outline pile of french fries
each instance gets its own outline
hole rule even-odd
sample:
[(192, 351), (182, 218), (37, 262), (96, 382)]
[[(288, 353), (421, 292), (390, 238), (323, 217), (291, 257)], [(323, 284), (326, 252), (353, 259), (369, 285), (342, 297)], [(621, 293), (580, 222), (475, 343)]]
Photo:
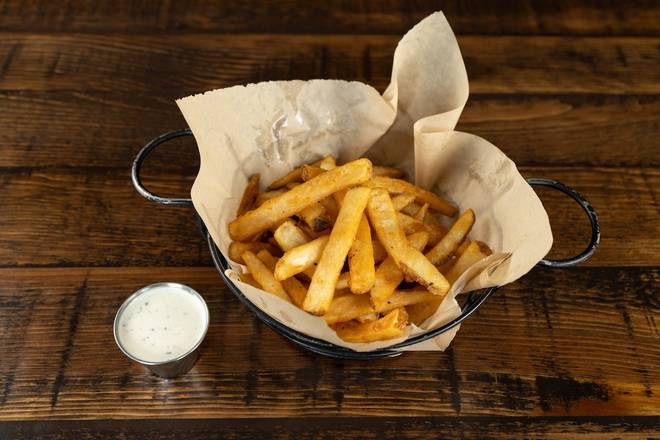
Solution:
[(369, 342), (400, 337), (410, 323), (419, 325), (434, 313), (456, 280), (469, 267), (492, 253), (486, 244), (466, 238), (475, 222), (474, 212), (469, 208), (457, 218), (449, 229), (443, 227), (437, 216), (454, 217), (457, 213), (456, 207), (434, 194), (404, 180), (404, 172), (395, 168), (375, 166), (365, 158), (339, 165), (329, 156), (321, 160), (298, 168), (271, 183), (266, 192), (260, 192), (260, 178), (258, 174), (251, 177), (241, 199), (236, 218), (228, 226), (232, 242), (229, 248), (229, 258), (247, 267), (249, 273), (240, 274), (241, 280), (281, 298), (312, 314), (321, 316), (343, 340), (350, 342)]

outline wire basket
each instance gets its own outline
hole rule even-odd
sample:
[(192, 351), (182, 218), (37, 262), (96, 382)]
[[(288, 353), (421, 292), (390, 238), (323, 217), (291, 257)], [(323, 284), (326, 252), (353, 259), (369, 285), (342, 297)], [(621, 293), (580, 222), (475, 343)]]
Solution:
[[(200, 217), (197, 215), (202, 235), (207, 242), (213, 262), (221, 277), (235, 296), (265, 324), (289, 340), (310, 351), (329, 357), (341, 359), (365, 360), (402, 355), (401, 349), (430, 339), (450, 330), (460, 324), (477, 310), (499, 287), (491, 287), (474, 291), (464, 295), (465, 299), (461, 306), (462, 310), (461, 314), (453, 320), (435, 329), (382, 349), (366, 352), (359, 352), (304, 334), (285, 325), (273, 318), (249, 301), (233, 281), (225, 273), (230, 267), (229, 263), (217, 247)], [(537, 265), (546, 267), (557, 268), (572, 267), (590, 258), (597, 249), (600, 239), (600, 227), (597, 214), (589, 202), (576, 191), (560, 182), (554, 180), (539, 178), (531, 178), (526, 181), (532, 186), (543, 186), (558, 190), (574, 199), (587, 215), (591, 225), (591, 239), (585, 250), (576, 256), (560, 260), (542, 259)], [(145, 188), (140, 179), (140, 169), (147, 156), (159, 145), (176, 138), (192, 136), (190, 129), (181, 129), (162, 134), (152, 140), (143, 147), (134, 160), (132, 168), (132, 181), (137, 192), (149, 201), (165, 205), (185, 205), (192, 206), (192, 200), (187, 198), (168, 198), (155, 195)]]

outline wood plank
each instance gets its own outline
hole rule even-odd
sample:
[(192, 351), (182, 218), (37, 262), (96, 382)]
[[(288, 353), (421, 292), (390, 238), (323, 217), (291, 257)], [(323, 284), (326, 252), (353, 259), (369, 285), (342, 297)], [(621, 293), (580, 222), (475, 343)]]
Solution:
[[(0, 90), (53, 90), (142, 92), (169, 99), (216, 88), (267, 80), (334, 78), (365, 81), (382, 91), (389, 82), (392, 54), (400, 36), (236, 35), (183, 34), (150, 36), (145, 35), (38, 34), (2, 33), (0, 37)], [(563, 93), (660, 94), (657, 68), (660, 56), (657, 38), (609, 37), (498, 37), (464, 36), (459, 39), (473, 93)]]
[(180, 438), (192, 438), (200, 440), (223, 438), (239, 439), (286, 439), (315, 440), (321, 438), (364, 439), (405, 439), (434, 438), (441, 432), (444, 439), (499, 439), (503, 440), (522, 439), (601, 439), (606, 436), (621, 439), (638, 439), (642, 437), (657, 435), (660, 430), (660, 424), (657, 417), (585, 417), (573, 418), (555, 417), (533, 418), (511, 417), (502, 418), (482, 417), (389, 417), (385, 420), (379, 418), (327, 417), (322, 418), (288, 419), (234, 419), (212, 420), (207, 419), (171, 420), (142, 420), (137, 423), (133, 420), (57, 421), (23, 422), (7, 422), (0, 425), (0, 435), (16, 440), (43, 440), (73, 438), (84, 440), (93, 439), (100, 440), (157, 438), (166, 440)]
[[(0, 266), (87, 266), (146, 265), (193, 266), (210, 264), (208, 252), (196, 226), (192, 208), (157, 206), (141, 198), (131, 185), (127, 160), (125, 169), (56, 168), (52, 169), (6, 169), (1, 177), (0, 198), (3, 202), (0, 218)], [(557, 179), (575, 188), (587, 197), (600, 215), (603, 235), (600, 250), (586, 264), (593, 266), (660, 266), (660, 218), (657, 205), (660, 171), (656, 168), (521, 167), (525, 177), (543, 177)], [(550, 218), (556, 240), (550, 257), (566, 257), (579, 253), (589, 241), (590, 229), (582, 212), (572, 200), (560, 193), (539, 189)], [(165, 173), (145, 169), (145, 182), (155, 193), (170, 196), (186, 196), (196, 173), (196, 169)]]
[[(444, 353), (408, 353), (396, 358), (366, 362), (329, 360), (301, 350), (250, 317), (249, 312), (232, 296), (212, 268), (72, 268), (64, 269), (0, 269), (0, 347), (4, 353), (14, 353), (0, 364), (0, 419), (186, 418), (376, 416), (422, 416), (655, 416), (660, 402), (660, 348), (656, 317), (660, 306), (656, 293), (660, 275), (659, 269), (580, 268), (569, 270), (539, 269), (496, 293), (475, 315), (464, 323), (450, 350)], [(191, 373), (171, 381), (162, 381), (126, 359), (115, 346), (110, 328), (117, 307), (133, 291), (148, 283), (172, 279), (190, 285), (204, 295), (210, 307), (211, 324), (200, 360)]]
[[(656, 96), (568, 95), (474, 95), (468, 102), (457, 129), (482, 136), (497, 145), (519, 165), (659, 166), (660, 157), (657, 153), (657, 138), (660, 128), (656, 115), (660, 113), (660, 98)], [(0, 113), (0, 126), (13, 127), (0, 132), (0, 167), (92, 166), (111, 167), (126, 167), (140, 146), (162, 132), (185, 126), (185, 122), (174, 102), (158, 95), (109, 92), (12, 92), (0, 92), (0, 107), (8, 110)], [(184, 167), (197, 167), (198, 157), (194, 143), (181, 143), (190, 147), (164, 147), (150, 161), (156, 169), (178, 170)]]
[(547, 34), (658, 35), (660, 14), (657, 2), (649, 1), (626, 2), (570, 1), (536, 2), (521, 0), (507, 3), (505, 8), (498, 2), (448, 0), (441, 3), (428, 0), (411, 2), (403, 0), (390, 0), (338, 2), (318, 1), (312, 5), (302, 0), (278, 0), (265, 3), (254, 0), (207, 0), (184, 3), (161, 0), (145, 2), (132, 0), (106, 1), (71, 1), (55, 3), (39, 1), (2, 0), (0, 4), (0, 30), (122, 32), (149, 32), (189, 30), (228, 33), (246, 32), (289, 33), (387, 33), (402, 34), (427, 15), (441, 7), (457, 34)]

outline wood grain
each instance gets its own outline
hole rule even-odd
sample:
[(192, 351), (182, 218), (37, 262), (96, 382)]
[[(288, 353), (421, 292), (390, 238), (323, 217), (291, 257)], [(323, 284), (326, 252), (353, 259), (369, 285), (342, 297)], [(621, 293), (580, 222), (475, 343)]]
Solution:
[(385, 33), (402, 34), (427, 15), (442, 8), (457, 34), (545, 34), (658, 35), (659, 8), (657, 2), (649, 1), (624, 2), (570, 1), (537, 2), (526, 0), (507, 1), (506, 7), (500, 2), (447, 0), (441, 3), (429, 0), (411, 2), (403, 0), (350, 1), (346, 2), (317, 1), (312, 4), (303, 0), (277, 0), (266, 3), (254, 0), (207, 0), (187, 2), (121, 0), (117, 1), (72, 1), (58, 2), (3, 0), (0, 4), (0, 29), (19, 31), (80, 31), (103, 32), (155, 32), (187, 30), (228, 33), (251, 32), (284, 33)]
[[(247, 310), (230, 294), (213, 268), (71, 268), (63, 269), (0, 269), (0, 330), (9, 336), (0, 339), (2, 353), (14, 353), (0, 364), (0, 419), (186, 418), (376, 416), (526, 416), (655, 415), (659, 404), (660, 372), (651, 366), (660, 364), (660, 348), (656, 318), (660, 304), (655, 293), (660, 277), (658, 269), (579, 268), (570, 270), (539, 269), (496, 293), (462, 328), (449, 351), (442, 353), (407, 353), (397, 358), (365, 362), (337, 361), (313, 355), (298, 348), (253, 319)], [(117, 307), (133, 291), (146, 284), (165, 280), (179, 281), (190, 285), (206, 297), (212, 318), (204, 350), (196, 368), (183, 377), (165, 382), (127, 360), (114, 345), (111, 326)]]
[[(393, 52), (400, 36), (284, 35), (216, 35), (172, 34), (153, 36), (143, 35), (46, 34), (0, 33), (0, 90), (53, 90), (141, 92), (171, 99), (211, 89), (266, 80), (329, 78), (364, 81), (383, 91), (389, 81)], [(495, 37), (465, 36), (458, 38), (469, 77), (471, 93), (557, 93), (658, 94), (660, 90), (656, 66), (660, 60), (659, 39), (647, 37)]]
[(536, 418), (510, 417), (502, 418), (482, 417), (389, 417), (385, 420), (375, 417), (364, 418), (348, 417), (327, 417), (323, 418), (305, 418), (303, 423), (288, 419), (232, 419), (144, 420), (137, 423), (131, 420), (121, 420), (21, 422), (7, 422), (0, 425), (0, 434), (15, 440), (49, 440), (75, 438), (81, 440), (98, 439), (103, 440), (156, 438), (166, 440), (182, 438), (192, 438), (202, 440), (223, 438), (232, 439), (291, 439), (310, 440), (339, 438), (369, 440), (436, 438), (441, 432), (441, 439), (452, 439), (508, 440), (517, 439), (600, 439), (607, 438), (628, 439), (651, 438), (660, 431), (660, 424), (657, 417), (540, 417)]
[[(208, 252), (196, 226), (192, 208), (157, 206), (141, 198), (132, 187), (128, 167), (124, 169), (55, 168), (51, 169), (8, 169), (1, 175), (0, 198), (4, 202), (0, 214), (0, 266), (138, 266), (142, 265), (193, 266), (210, 264)], [(656, 168), (522, 167), (523, 176), (553, 178), (572, 186), (585, 195), (600, 215), (603, 236), (600, 249), (586, 264), (593, 266), (660, 266), (660, 218), (657, 205), (660, 174)], [(560, 193), (539, 189), (551, 220), (555, 242), (550, 258), (567, 257), (579, 253), (589, 241), (590, 231), (586, 217), (572, 200)], [(146, 171), (144, 183), (159, 195), (186, 197), (196, 173), (196, 168), (182, 172), (163, 173)]]
[[(660, 99), (656, 96), (568, 95), (476, 95), (470, 98), (456, 129), (484, 137), (499, 147), (519, 165), (644, 166), (660, 166), (657, 141), (659, 127)], [(0, 109), (0, 125), (12, 129), (0, 131), (0, 167), (47, 167), (51, 166), (128, 167), (139, 146), (159, 134), (186, 125), (175, 103), (158, 95), (111, 92), (11, 92), (0, 92)], [(175, 147), (163, 146), (148, 160), (155, 170), (170, 170), (174, 172), (198, 166), (198, 155), (194, 142), (182, 142)]]

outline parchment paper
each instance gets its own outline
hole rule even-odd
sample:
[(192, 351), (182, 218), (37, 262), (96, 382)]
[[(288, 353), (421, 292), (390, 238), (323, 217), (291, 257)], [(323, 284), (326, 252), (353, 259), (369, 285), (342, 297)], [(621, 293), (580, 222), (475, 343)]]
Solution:
[[(358, 344), (343, 342), (323, 321), (268, 293), (239, 281), (238, 276), (245, 268), (233, 262), (229, 274), (247, 298), (278, 321), (309, 335), (359, 351), (368, 351), (388, 346), (448, 322), (460, 314), (456, 294), (485, 287), (510, 283), (529, 271), (551, 248), (552, 238), (548, 217), (539, 199), (517, 170), (514, 163), (497, 148), (482, 138), (453, 130), (468, 97), (467, 75), (456, 39), (443, 14), (439, 11), (424, 19), (405, 35), (395, 50), (391, 82), (382, 96), (373, 88), (363, 83), (329, 80), (267, 82), (216, 90), (184, 98), (177, 102), (197, 141), (201, 160), (200, 170), (191, 191), (194, 205), (220, 249), (226, 256), (230, 240), (226, 225), (233, 219), (248, 176), (260, 172), (263, 186), (295, 167), (332, 153), (342, 162), (366, 155), (376, 163), (402, 167), (415, 177), (417, 184), (437, 192), (455, 203), (461, 211), (472, 207), (477, 219), (469, 238), (485, 241), (495, 251), (493, 255), (472, 267), (458, 279), (436, 313), (419, 327), (410, 325), (405, 337), (392, 340)], [(458, 331), (457, 327), (434, 339), (410, 347), (405, 350), (444, 350)]]

